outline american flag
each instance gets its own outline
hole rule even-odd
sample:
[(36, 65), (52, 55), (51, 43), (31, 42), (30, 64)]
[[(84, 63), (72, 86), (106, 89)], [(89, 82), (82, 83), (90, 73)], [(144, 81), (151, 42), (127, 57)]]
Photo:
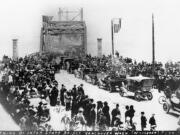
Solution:
[(120, 17), (118, 23), (115, 23), (114, 26), (114, 33), (118, 33), (121, 27), (121, 20)]

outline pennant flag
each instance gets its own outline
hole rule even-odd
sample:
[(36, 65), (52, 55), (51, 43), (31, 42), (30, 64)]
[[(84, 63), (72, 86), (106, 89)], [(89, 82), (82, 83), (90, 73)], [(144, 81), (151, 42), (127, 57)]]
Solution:
[(117, 23), (115, 24), (114, 25), (114, 33), (118, 33), (121, 27), (121, 19), (119, 17), (119, 21), (117, 25)]

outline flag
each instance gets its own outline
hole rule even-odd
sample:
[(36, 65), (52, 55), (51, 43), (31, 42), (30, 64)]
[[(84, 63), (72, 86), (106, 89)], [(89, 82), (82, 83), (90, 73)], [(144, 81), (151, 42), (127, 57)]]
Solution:
[(119, 22), (115, 24), (114, 25), (114, 33), (118, 33), (121, 27), (121, 19), (119, 17)]

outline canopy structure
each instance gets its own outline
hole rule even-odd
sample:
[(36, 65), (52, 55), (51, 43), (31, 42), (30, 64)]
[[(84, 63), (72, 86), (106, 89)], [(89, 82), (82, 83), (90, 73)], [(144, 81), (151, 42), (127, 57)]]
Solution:
[(147, 77), (145, 77), (141, 75), (137, 76), (131, 77), (127, 77), (128, 80), (133, 80), (139, 82), (141, 82), (143, 80), (153, 80), (153, 78)]

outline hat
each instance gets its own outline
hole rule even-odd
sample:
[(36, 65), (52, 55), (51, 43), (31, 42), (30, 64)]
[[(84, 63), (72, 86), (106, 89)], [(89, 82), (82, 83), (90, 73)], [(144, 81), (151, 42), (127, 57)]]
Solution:
[(84, 110), (81, 106), (78, 111), (79, 112), (83, 112)]
[(100, 115), (104, 115), (104, 113), (102, 112), (100, 112)]
[(104, 105), (108, 105), (108, 104), (105, 100)]
[(39, 104), (44, 104), (41, 102), (39, 102)]

